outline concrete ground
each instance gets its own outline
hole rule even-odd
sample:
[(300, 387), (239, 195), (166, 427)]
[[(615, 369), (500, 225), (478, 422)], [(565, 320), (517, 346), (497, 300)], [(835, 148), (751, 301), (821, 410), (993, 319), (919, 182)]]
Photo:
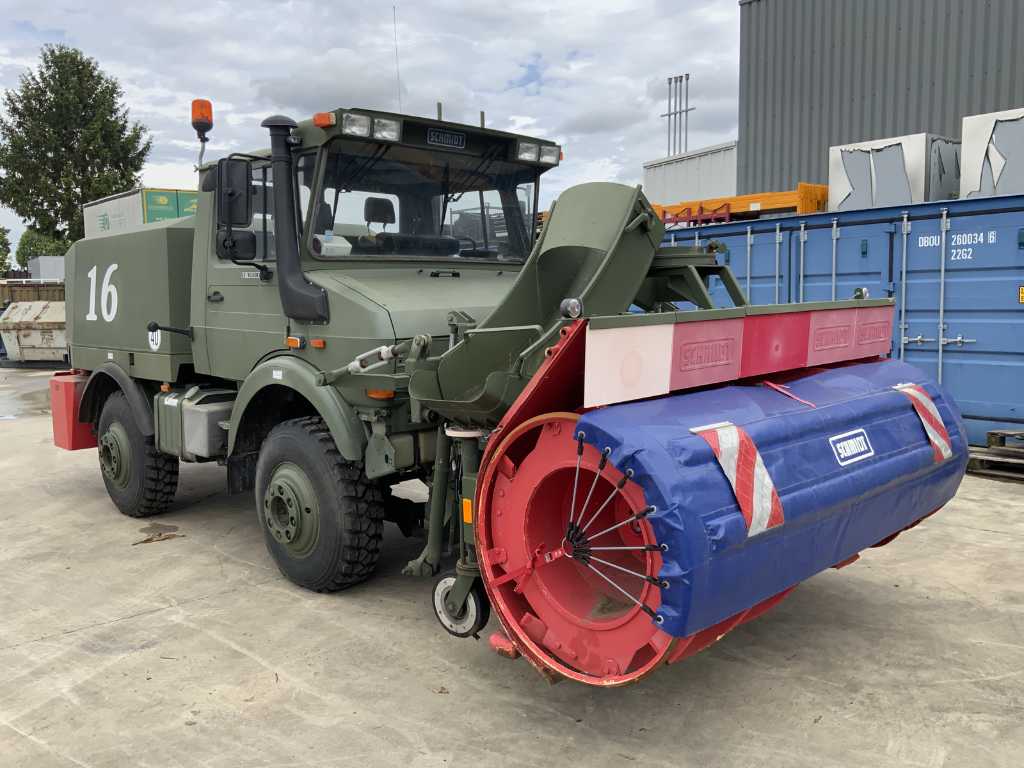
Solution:
[(1024, 485), (969, 477), (948, 509), (843, 571), (829, 571), (802, 585), (774, 611), (730, 634), (711, 649), (634, 687), (604, 691), (566, 682), (550, 687), (525, 662), (500, 659), (481, 641), (451, 639), (436, 624), (428, 600), (429, 583), (400, 576), (400, 568), (419, 548), (390, 526), (377, 576), (364, 586), (336, 595), (316, 595), (294, 587), (279, 574), (264, 549), (248, 495), (227, 497), (218, 467), (186, 465), (173, 511), (153, 521), (132, 520), (117, 513), (105, 494), (94, 451), (62, 452), (51, 445), (45, 372), (0, 369), (0, 474), (4, 486), (0, 543), (0, 766), (189, 766), (529, 766), (553, 763), (577, 766), (1002, 766), (1019, 768), (1024, 756)]

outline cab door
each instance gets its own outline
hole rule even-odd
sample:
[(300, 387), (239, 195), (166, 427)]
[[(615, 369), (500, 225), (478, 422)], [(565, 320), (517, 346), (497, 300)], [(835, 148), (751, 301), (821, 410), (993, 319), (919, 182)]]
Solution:
[(245, 378), (257, 362), (269, 352), (285, 348), (287, 328), (278, 292), (273, 221), (273, 188), (270, 167), (266, 164), (252, 163), (252, 219), (246, 229), (254, 233), (256, 240), (255, 264), (237, 264), (218, 255), (215, 243), (208, 258), (205, 304), (205, 330), (210, 372), (216, 376), (240, 381)]

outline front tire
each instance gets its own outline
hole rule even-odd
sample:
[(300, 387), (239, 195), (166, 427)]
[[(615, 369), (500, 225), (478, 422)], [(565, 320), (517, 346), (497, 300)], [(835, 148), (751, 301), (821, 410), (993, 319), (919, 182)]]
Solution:
[(263, 443), (256, 468), (255, 496), (258, 518), (268, 550), (283, 574), (295, 584), (317, 592), (337, 591), (361, 582), (372, 574), (380, 554), (383, 523), (383, 494), (380, 484), (366, 478), (361, 464), (347, 461), (341, 456), (327, 427), (319, 417), (304, 417), (283, 422), (274, 428)]
[(108, 494), (119, 510), (127, 516), (141, 518), (165, 512), (174, 498), (178, 483), (179, 463), (177, 458), (160, 452), (156, 449), (153, 437), (143, 435), (125, 395), (119, 391), (109, 396), (103, 406), (98, 425), (98, 451), (101, 471)]

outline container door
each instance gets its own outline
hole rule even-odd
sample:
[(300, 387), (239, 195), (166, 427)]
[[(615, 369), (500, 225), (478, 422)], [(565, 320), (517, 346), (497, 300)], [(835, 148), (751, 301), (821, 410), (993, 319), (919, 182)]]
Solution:
[(895, 271), (897, 286), (897, 316), (895, 325), (894, 356), (912, 364), (932, 379), (939, 379), (939, 335), (938, 331), (943, 241), (940, 217), (909, 222), (908, 226), (906, 256), (904, 265), (902, 227), (901, 223)]
[(930, 222), (912, 222), (909, 240), (907, 313), (910, 339), (904, 346), (904, 358), (936, 376), (958, 404), (963, 414), (970, 444), (985, 445), (990, 430), (1024, 431), (1024, 345), (1020, 342), (1024, 323), (1024, 217), (1020, 212), (959, 215), (954, 206), (947, 217)]
[(829, 222), (816, 223), (794, 232), (794, 302), (826, 301), (851, 299), (857, 289), (866, 289), (870, 298), (885, 298), (891, 295), (892, 270), (893, 226), (885, 224), (844, 225), (841, 216)]

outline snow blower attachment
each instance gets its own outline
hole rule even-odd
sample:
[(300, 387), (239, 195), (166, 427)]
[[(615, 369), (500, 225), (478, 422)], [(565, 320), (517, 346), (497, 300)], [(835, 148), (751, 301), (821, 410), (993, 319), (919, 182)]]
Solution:
[[(886, 543), (943, 506), (955, 493), (966, 467), (967, 447), (956, 407), (937, 384), (912, 367), (889, 359), (893, 307), (889, 299), (750, 307), (729, 272), (707, 251), (661, 248), (662, 226), (639, 191), (612, 184), (587, 184), (564, 192), (511, 292), (484, 321), (463, 330), (440, 357), (407, 360), (413, 404), (442, 418), (431, 522), (442, 521), (449, 471), (456, 468), (451, 502), (462, 527), (458, 574), (438, 582), (433, 603), (445, 628), (464, 636), (483, 626), (489, 601), (505, 632), (491, 637), (493, 647), (508, 656), (524, 655), (545, 674), (597, 685), (620, 685), (696, 653), (781, 600), (798, 583), (825, 569), (851, 564), (867, 548)], [(707, 286), (712, 277), (722, 280), (735, 306), (715, 310)], [(418, 565), (438, 563), (440, 538), (432, 535)], [(678, 311), (678, 302), (690, 302), (696, 309)]]

